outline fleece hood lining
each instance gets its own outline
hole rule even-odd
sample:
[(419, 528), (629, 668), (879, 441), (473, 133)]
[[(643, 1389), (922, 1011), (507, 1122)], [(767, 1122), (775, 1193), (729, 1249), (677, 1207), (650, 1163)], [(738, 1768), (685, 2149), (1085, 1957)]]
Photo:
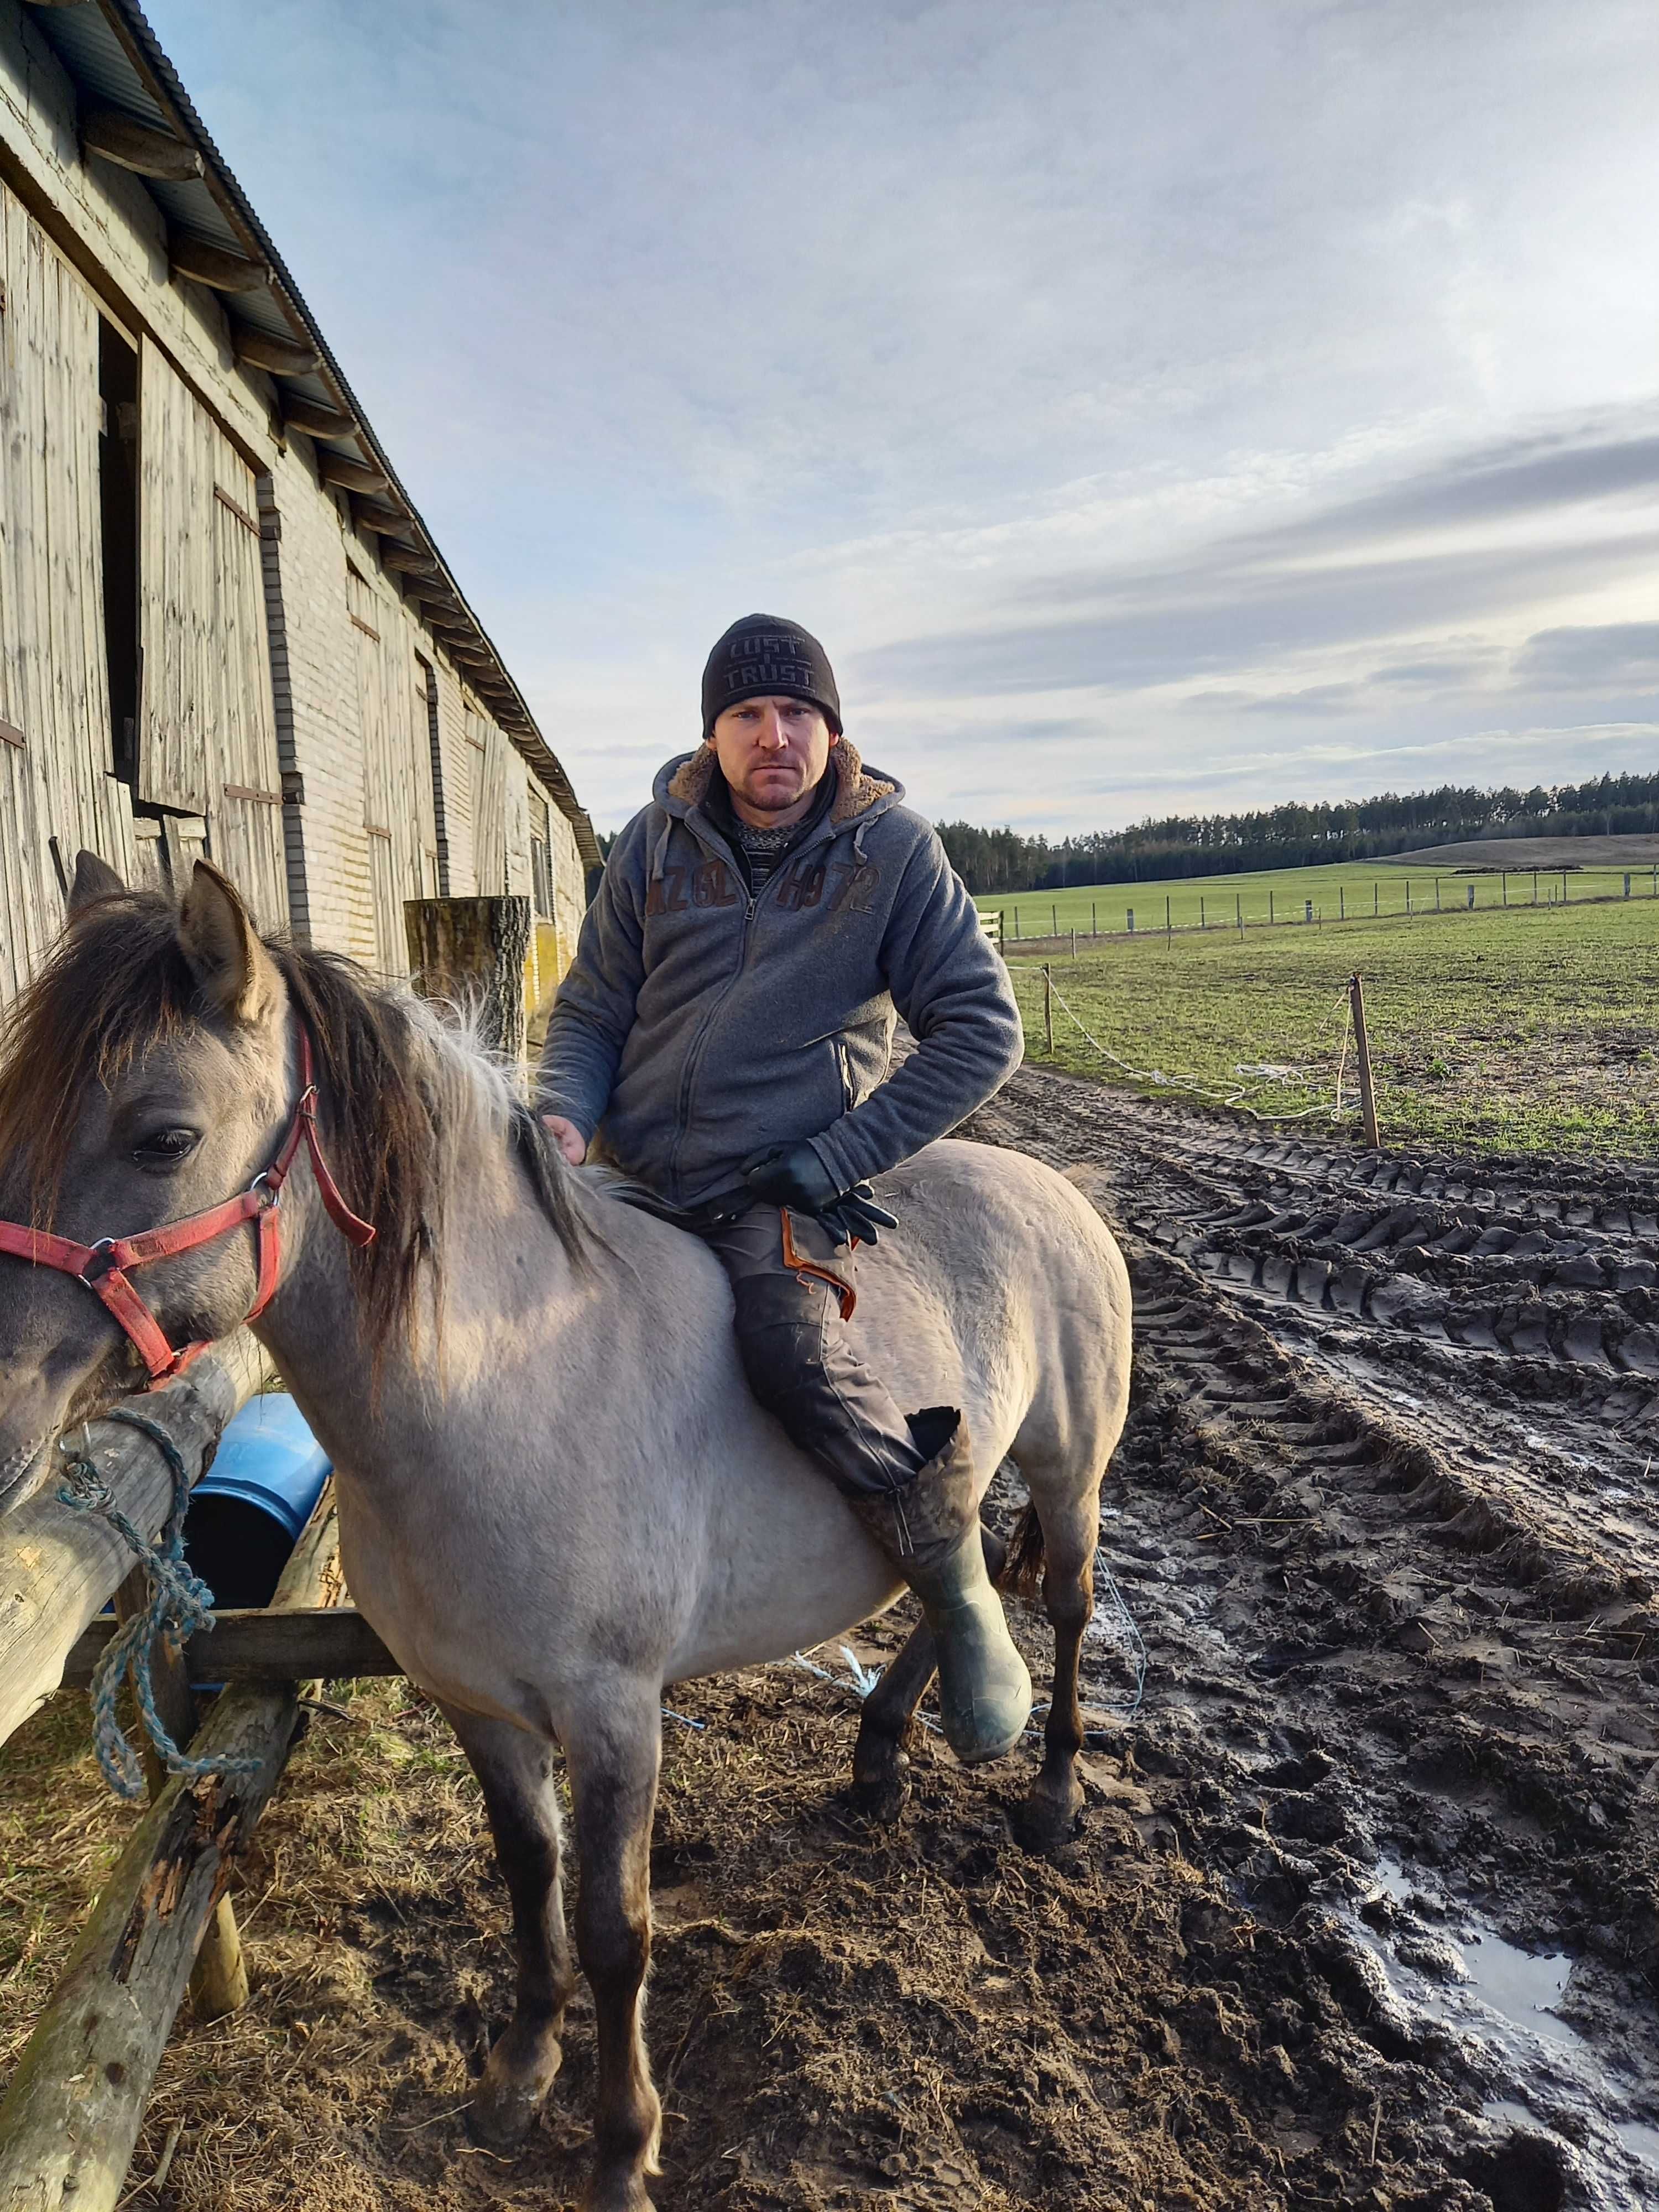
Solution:
[[(845, 736), (838, 738), (830, 750), (830, 763), (837, 774), (838, 791), (827, 818), (833, 827), (841, 827), (856, 818), (880, 799), (892, 794), (898, 787), (893, 782), (866, 772), (859, 752)], [(689, 808), (700, 805), (707, 796), (718, 761), (714, 746), (706, 740), (678, 769), (666, 787), (668, 796)]]

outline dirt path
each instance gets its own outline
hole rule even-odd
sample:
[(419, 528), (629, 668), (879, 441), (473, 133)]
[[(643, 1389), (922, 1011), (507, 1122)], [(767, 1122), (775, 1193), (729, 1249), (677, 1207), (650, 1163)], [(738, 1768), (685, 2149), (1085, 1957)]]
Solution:
[[(967, 1133), (1085, 1164), (1132, 1258), (1139, 1346), (1131, 1422), (1108, 1483), (1102, 1544), (1149, 1656), (1141, 1710), (1123, 1719), (1135, 1674), (1122, 1618), (1105, 1595), (1088, 1648), (1089, 1805), (1077, 1836), (1049, 1860), (1016, 1849), (1005, 1813), (1030, 1763), (965, 1776), (924, 1730), (898, 1826), (872, 1832), (841, 1801), (858, 1694), (837, 1651), (675, 1692), (653, 1869), (659, 1929), (647, 2031), (668, 2112), (660, 2205), (685, 2212), (1301, 2212), (1338, 2205), (1381, 2212), (1632, 2212), (1659, 2203), (1659, 1174), (1333, 1152), (1026, 1070)], [(504, 1905), (475, 1795), (441, 1721), (400, 1683), (334, 1692), (265, 1821), (247, 1881), (257, 1992), (236, 2021), (176, 2036), (135, 2172), (150, 2171), (173, 2118), (185, 2124), (166, 2193), (179, 2212), (574, 2206), (592, 2111), (592, 2012), (579, 1996), (550, 2117), (524, 2155), (501, 2162), (468, 2147), (463, 2108), (512, 1988)], [(76, 1819), (66, 1785), (37, 1808), (43, 1847)], [(896, 1648), (902, 1615), (855, 1646), (865, 1664)], [(1043, 1625), (1017, 1608), (1017, 1629), (1042, 1664)]]

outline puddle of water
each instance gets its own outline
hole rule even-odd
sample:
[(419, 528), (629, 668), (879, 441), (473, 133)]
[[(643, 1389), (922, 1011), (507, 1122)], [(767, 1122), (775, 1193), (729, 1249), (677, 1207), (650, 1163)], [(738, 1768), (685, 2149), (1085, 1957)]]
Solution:
[(1659, 2176), (1659, 2128), (1639, 2122), (1626, 2121), (1613, 2123), (1613, 2131), (1635, 2159), (1651, 2167)]
[(1496, 2013), (1546, 2039), (1577, 2045), (1583, 2040), (1577, 2030), (1554, 2013), (1553, 2006), (1565, 1990), (1572, 1965), (1565, 1954), (1529, 1955), (1494, 1934), (1485, 1934), (1461, 1948), (1471, 1977), (1466, 1990)]
[[(1654, 2177), (1659, 2174), (1659, 2127), (1629, 2117), (1635, 2086), (1613, 2071), (1583, 2033), (1553, 2010), (1568, 1986), (1573, 1960), (1562, 1953), (1532, 1956), (1484, 1926), (1455, 1946), (1468, 1978), (1450, 1986), (1428, 1979), (1407, 1960), (1396, 1956), (1356, 1920), (1352, 1930), (1382, 1963), (1390, 1982), (1412, 2009), (1430, 2015), (1482, 2046), (1503, 2093), (1483, 2106), (1484, 2117), (1498, 2125), (1560, 2137), (1541, 2112), (1571, 2116), (1571, 2149), (1587, 2205), (1597, 2212), (1652, 2212)], [(1395, 1860), (1384, 1858), (1375, 1874), (1375, 1887), (1406, 1907), (1401, 1933), (1415, 1932), (1409, 1901), (1431, 1887)]]

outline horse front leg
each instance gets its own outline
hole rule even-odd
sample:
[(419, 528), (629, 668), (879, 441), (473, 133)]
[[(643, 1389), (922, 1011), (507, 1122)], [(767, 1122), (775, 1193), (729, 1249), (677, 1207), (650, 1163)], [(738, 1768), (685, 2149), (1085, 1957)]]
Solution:
[(1093, 1566), (1098, 1535), (1098, 1486), (1085, 1498), (1048, 1511), (1042, 1525), (1046, 1554), (1042, 1583), (1043, 1605), (1054, 1632), (1054, 1661), (1051, 1700), (1044, 1732), (1044, 1755), (1039, 1774), (1012, 1820), (1017, 1840), (1030, 1851), (1051, 1850), (1068, 1838), (1085, 1801), (1077, 1764), (1085, 1740), (1079, 1677), (1083, 1637), (1093, 1609)]
[(515, 1726), (442, 1707), (481, 1785), (499, 1863), (511, 1899), (518, 1962), (513, 2018), (494, 2046), (468, 2118), (469, 2130), (486, 2148), (504, 2152), (523, 2142), (534, 2123), (561, 2065), (562, 2018), (574, 1982), (563, 1908), (553, 1746)]
[[(911, 1634), (863, 1704), (854, 1753), (852, 1800), (854, 1808), (870, 1820), (889, 1826), (897, 1820), (908, 1793), (908, 1758), (904, 1747), (915, 1711), (937, 1669), (934, 1640), (924, 1620)], [(988, 1576), (997, 1583), (1007, 1559), (1007, 1545), (988, 1525), (981, 1524), (981, 1541)]]
[(578, 1955), (592, 1991), (596, 2018), (598, 2075), (594, 2169), (582, 2202), (584, 2212), (652, 2212), (645, 2177), (657, 2172), (661, 2111), (642, 2038), (643, 1987), (652, 1948), (648, 1855), (660, 1756), (659, 1687), (615, 1678), (593, 1688), (580, 1721), (566, 1738), (580, 1872), (575, 1927)]

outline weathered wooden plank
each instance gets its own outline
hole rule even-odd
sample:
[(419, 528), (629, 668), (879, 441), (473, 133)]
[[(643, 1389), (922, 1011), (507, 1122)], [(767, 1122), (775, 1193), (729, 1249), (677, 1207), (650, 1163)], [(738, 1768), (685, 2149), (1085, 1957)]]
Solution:
[(201, 153), (169, 132), (144, 124), (119, 110), (98, 109), (82, 116), (81, 129), (82, 147), (143, 176), (172, 180), (187, 180), (203, 175), (204, 163)]
[[(329, 1606), (305, 1611), (278, 1612), (270, 1608), (225, 1609), (216, 1613), (214, 1628), (190, 1639), (184, 1662), (190, 1680), (198, 1682), (283, 1681), (317, 1677), (324, 1679), (396, 1675), (403, 1671), (366, 1620), (352, 1607)], [(81, 1686), (89, 1682), (97, 1661), (119, 1629), (113, 1620), (100, 1617), (83, 1632), (64, 1664), (64, 1684)]]
[[(0, 2112), (0, 2212), (114, 2212), (151, 2087), (200, 1942), (241, 1850), (281, 1777), (295, 1734), (299, 1709), (293, 1685), (235, 1688), (222, 1694), (196, 1741), (196, 1749), (256, 1760), (252, 1775), (191, 1782), (175, 1777), (139, 1826), (110, 1878), (15, 2071)], [(301, 1547), (288, 1565), (273, 1602), (276, 1608), (313, 1606), (322, 1587), (332, 1545), (326, 1541)]]
[(524, 977), (531, 932), (530, 902), (525, 897), (505, 897), (410, 901), (404, 907), (410, 963), (417, 988), (425, 997), (477, 1010), (481, 1040), (493, 1049), (521, 1058), (526, 1041)]
[[(9, 1735), (59, 1686), (64, 1662), (82, 1632), (103, 1607), (133, 1564), (126, 1547), (103, 1520), (63, 1506), (52, 1483), (0, 1523), (0, 1741)], [(264, 1371), (264, 1355), (244, 1331), (195, 1362), (184, 1376), (143, 1400), (145, 1414), (165, 1424), (195, 1478), (209, 1462), (223, 1425), (255, 1391)], [(116, 1502), (140, 1529), (153, 1537), (164, 1523), (171, 1500), (171, 1479), (155, 1445), (138, 1431), (115, 1425), (92, 1425), (95, 1461)]]

